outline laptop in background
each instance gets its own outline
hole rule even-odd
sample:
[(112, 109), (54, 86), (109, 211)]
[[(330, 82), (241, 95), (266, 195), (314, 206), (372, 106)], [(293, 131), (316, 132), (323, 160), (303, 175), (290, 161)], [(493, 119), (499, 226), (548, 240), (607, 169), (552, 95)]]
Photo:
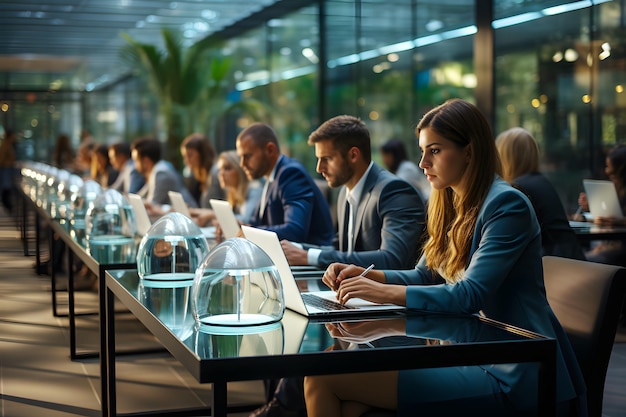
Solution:
[(182, 214), (190, 218), (191, 218), (191, 215), (187, 205), (185, 202), (182, 194), (178, 192), (172, 191), (168, 191), (168, 195), (170, 199), (171, 206), (174, 211)]
[(584, 179), (583, 184), (587, 198), (590, 212), (593, 217), (605, 217), (622, 218), (624, 217), (615, 186), (612, 181)]
[[(279, 240), (275, 232), (243, 225), (241, 227), (245, 237), (265, 251), (274, 263), (278, 270), (282, 284), (285, 300), (285, 304), (287, 308), (310, 318), (319, 317), (359, 315), (360, 314), (387, 313), (397, 311), (405, 311), (405, 307), (391, 304), (378, 304), (360, 299), (352, 299), (344, 306), (338, 303), (334, 291), (320, 291), (301, 293), (289, 265)], [(322, 307), (316, 303), (332, 303), (335, 307)]]
[[(173, 191), (168, 191), (168, 194), (173, 211), (180, 213), (191, 219), (192, 217), (188, 207), (183, 197), (182, 193), (177, 192)], [(207, 227), (199, 227), (205, 237), (208, 239), (215, 239), (216, 235), (216, 228), (212, 226)]]
[(147, 233), (151, 226), (151, 221), (148, 213), (141, 197), (137, 194), (129, 193), (127, 196), (132, 207), (134, 212), (137, 224), (137, 231), (138, 235), (143, 236)]
[(241, 229), (240, 225), (232, 209), (231, 205), (227, 201), (214, 199), (210, 199), (211, 207), (215, 214), (217, 221), (219, 224), (225, 239), (227, 239), (239, 236)]

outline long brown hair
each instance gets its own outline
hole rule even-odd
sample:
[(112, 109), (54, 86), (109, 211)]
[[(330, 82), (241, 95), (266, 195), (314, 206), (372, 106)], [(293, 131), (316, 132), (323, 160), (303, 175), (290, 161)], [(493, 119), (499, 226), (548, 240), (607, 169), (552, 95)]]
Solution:
[(208, 137), (200, 133), (192, 133), (185, 138), (181, 144), (181, 148), (183, 147), (188, 150), (193, 149), (198, 152), (200, 159), (200, 167), (192, 167), (192, 174), (199, 184), (202, 191), (205, 191), (210, 183), (211, 170), (214, 162), (215, 155), (215, 151)]
[(439, 273), (446, 281), (453, 283), (460, 280), (469, 260), (470, 250), (479, 210), (489, 191), (495, 175), (501, 173), (501, 166), (490, 127), (484, 116), (473, 104), (455, 98), (429, 111), (421, 120), (415, 130), (418, 137), (421, 130), (428, 128), (462, 148), (470, 145), (470, 159), (462, 180), (466, 191), (463, 195), (455, 194), (451, 187), (440, 190), (433, 189), (429, 198), (427, 228), (429, 237), (424, 248), (427, 268)]

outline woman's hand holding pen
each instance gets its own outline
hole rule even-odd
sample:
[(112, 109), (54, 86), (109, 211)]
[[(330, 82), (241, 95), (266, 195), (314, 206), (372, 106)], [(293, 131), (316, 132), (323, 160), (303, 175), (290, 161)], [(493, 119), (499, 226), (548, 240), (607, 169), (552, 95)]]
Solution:
[(389, 303), (400, 305), (406, 305), (406, 287), (402, 285), (384, 285), (385, 279), (383, 271), (369, 270), (353, 265), (334, 263), (329, 266), (323, 277), (323, 282), (332, 289), (336, 291), (337, 298), (340, 303), (344, 304), (353, 298), (360, 298), (368, 301), (382, 304)]
[(333, 263), (328, 267), (323, 276), (323, 282), (330, 288), (336, 292), (339, 288), (341, 282), (348, 278), (360, 276), (366, 276), (370, 272), (374, 265), (372, 264), (368, 269), (357, 266), (339, 263)]

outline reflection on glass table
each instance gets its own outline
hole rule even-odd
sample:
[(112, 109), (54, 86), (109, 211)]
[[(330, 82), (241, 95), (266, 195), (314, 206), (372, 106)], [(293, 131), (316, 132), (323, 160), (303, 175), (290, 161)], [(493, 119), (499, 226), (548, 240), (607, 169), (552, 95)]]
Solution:
[(189, 315), (188, 287), (146, 287), (141, 284), (136, 271), (109, 271), (119, 284), (138, 300), (178, 337), (188, 348), (202, 359), (308, 353), (342, 349), (398, 348), (409, 346), (475, 343), (480, 342), (518, 341), (542, 337), (524, 330), (500, 324), (478, 316), (462, 316), (414, 312), (398, 313), (376, 316), (355, 316), (348, 319), (312, 321), (297, 313), (286, 309), (281, 322), (260, 326), (250, 326), (243, 328), (229, 327), (200, 328)]
[(584, 242), (590, 242), (596, 240), (626, 240), (626, 227), (620, 226), (621, 227), (600, 226), (587, 222), (570, 221), (569, 224), (574, 231), (579, 241)]

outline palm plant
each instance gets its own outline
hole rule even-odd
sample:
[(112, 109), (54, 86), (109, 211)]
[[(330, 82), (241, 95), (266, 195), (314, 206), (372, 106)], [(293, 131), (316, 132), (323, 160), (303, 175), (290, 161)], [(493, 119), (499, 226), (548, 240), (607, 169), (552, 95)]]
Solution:
[[(149, 86), (158, 102), (159, 108), (165, 125), (167, 141), (167, 151), (170, 157), (175, 155), (182, 140), (186, 135), (194, 131), (203, 132), (212, 137), (216, 132), (220, 117), (234, 107), (241, 107), (242, 103), (227, 103), (226, 97), (228, 86), (226, 80), (232, 62), (226, 57), (217, 56), (221, 41), (208, 37), (200, 40), (188, 47), (184, 47), (179, 34), (169, 29), (162, 29), (164, 51), (155, 45), (138, 42), (126, 33), (121, 35), (129, 42), (120, 52), (122, 59), (131, 66), (147, 77)], [(255, 111), (259, 107), (252, 102), (243, 106), (256, 118)]]

